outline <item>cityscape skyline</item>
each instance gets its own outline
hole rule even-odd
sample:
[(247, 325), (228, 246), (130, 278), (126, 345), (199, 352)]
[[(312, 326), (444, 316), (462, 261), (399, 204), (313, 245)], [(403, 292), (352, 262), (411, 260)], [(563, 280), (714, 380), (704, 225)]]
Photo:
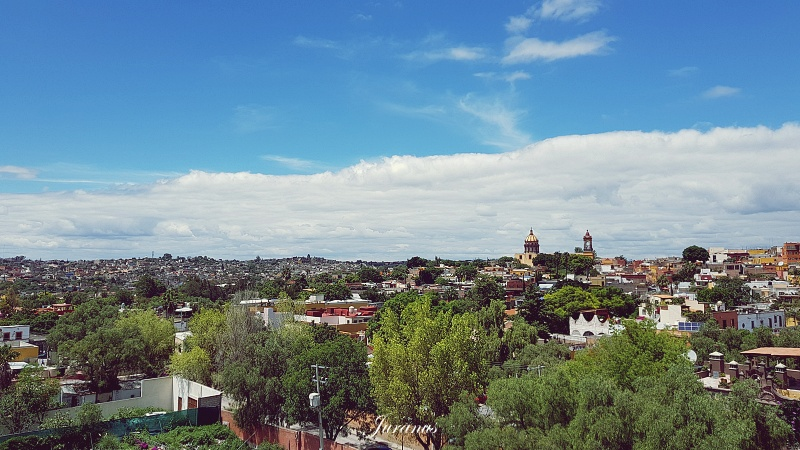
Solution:
[(495, 4), (392, 2), (215, 3), (175, 4), (148, 1), (118, 4), (87, 0), (66, 4), (34, 2), (0, 4), (0, 51), (5, 61), (0, 90), (0, 256), (24, 255), (36, 259), (86, 259), (148, 256), (153, 252), (241, 259), (309, 254), (339, 260), (403, 260), (415, 255), (456, 259), (495, 257), (516, 252), (530, 227), (542, 238), (542, 252), (572, 250), (588, 228), (601, 255), (638, 258), (677, 255), (687, 246), (770, 247), (798, 239), (794, 225), (800, 218), (800, 185), (794, 168), (800, 166), (799, 91), (796, 82), (800, 56), (787, 50), (800, 44), (793, 20), (800, 12), (796, 2), (669, 4), (583, 0), (514, 1)]

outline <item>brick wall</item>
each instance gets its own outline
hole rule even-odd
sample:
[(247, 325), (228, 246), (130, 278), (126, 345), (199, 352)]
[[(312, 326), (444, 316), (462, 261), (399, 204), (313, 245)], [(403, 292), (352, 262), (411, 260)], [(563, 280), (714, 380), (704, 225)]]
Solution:
[[(221, 416), (221, 420), (241, 439), (253, 444), (257, 445), (265, 441), (278, 444), (289, 450), (319, 450), (319, 441), (316, 435), (297, 430), (288, 429), (271, 425), (264, 425), (254, 433), (246, 431), (238, 427), (231, 412), (222, 409)], [(325, 441), (324, 450), (359, 450), (355, 447), (335, 442)]]

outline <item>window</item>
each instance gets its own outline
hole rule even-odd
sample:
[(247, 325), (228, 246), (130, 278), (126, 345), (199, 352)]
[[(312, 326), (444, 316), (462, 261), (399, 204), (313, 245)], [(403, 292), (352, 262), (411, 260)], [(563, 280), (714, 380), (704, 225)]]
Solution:
[(3, 340), (10, 340), (10, 332), (4, 332), (3, 335)]
[(15, 340), (22, 340), (22, 334), (24, 334), (20, 331), (17, 331), (16, 333)]

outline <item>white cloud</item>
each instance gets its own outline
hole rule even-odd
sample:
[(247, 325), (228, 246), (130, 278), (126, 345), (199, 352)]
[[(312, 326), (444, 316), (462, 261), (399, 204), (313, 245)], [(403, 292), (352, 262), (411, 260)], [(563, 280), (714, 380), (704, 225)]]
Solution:
[(30, 168), (21, 167), (19, 166), (6, 165), (4, 166), (0, 166), (0, 178), (12, 178), (26, 180), (31, 180), (36, 178), (38, 171)]
[(417, 51), (406, 54), (403, 58), (410, 60), (419, 60), (433, 62), (444, 60), (461, 61), (474, 61), (484, 59), (487, 54), (486, 49), (479, 47), (471, 47), (460, 46), (424, 51)]
[(537, 16), (543, 19), (566, 21), (579, 21), (584, 20), (594, 15), (599, 11), (600, 5), (600, 0), (544, 0), (541, 6), (536, 12)]
[(483, 143), (507, 149), (518, 148), (527, 144), (531, 141), (531, 137), (518, 129), (518, 122), (520, 117), (525, 112), (516, 110), (511, 110), (498, 99), (483, 100), (471, 95), (467, 95), (458, 102), (459, 109), (478, 119), (485, 127)]
[(308, 170), (317, 167), (317, 163), (307, 160), (296, 158), (285, 157), (278, 155), (262, 155), (261, 159), (266, 161), (278, 163), (279, 164), (295, 170)]
[(494, 80), (501, 80), (513, 84), (517, 81), (530, 79), (532, 77), (527, 72), (521, 71), (515, 71), (513, 72), (502, 73), (488, 72), (483, 72), (475, 73), (474, 76), (487, 79)]
[(361, 13), (356, 13), (358, 14), (354, 14), (351, 18), (352, 21), (357, 22), (367, 22), (372, 20), (372, 15), (365, 14)]
[(294, 44), (301, 47), (311, 48), (332, 49), (340, 49), (340, 44), (335, 41), (326, 39), (314, 38), (303, 36), (297, 36), (294, 40)]
[(523, 15), (524, 16), (514, 16), (510, 17), (506, 25), (505, 24), (506, 31), (512, 34), (520, 34), (528, 30), (532, 23), (532, 19)]
[[(360, 163), (336, 172), (280, 176), (245, 173), (211, 173), (195, 171), (176, 178), (128, 189), (0, 195), (0, 245), (7, 254), (22, 254), (34, 258), (82, 258), (146, 256), (152, 252), (234, 258), (275, 257), (309, 254), (340, 259), (401, 260), (411, 256), (464, 258), (505, 256), (519, 251), (529, 228), (535, 228), (544, 252), (565, 251), (581, 245), (581, 237), (589, 228), (600, 256), (625, 255), (629, 257), (677, 255), (687, 246), (766, 246), (799, 239), (796, 224), (800, 219), (800, 182), (793, 172), (800, 164), (800, 124), (787, 124), (780, 128), (714, 128), (707, 131), (683, 130), (672, 133), (636, 131), (556, 137), (510, 152), (423, 157), (396, 156)], [(470, 98), (462, 100), (472, 115), (493, 107)], [(494, 120), (489, 112), (482, 120), (514, 123), (499, 108)], [(753, 164), (755, 154), (762, 161), (781, 161), (759, 170)]]
[(741, 92), (740, 88), (725, 86), (721, 85), (717, 85), (705, 91), (702, 96), (707, 99), (712, 99), (724, 97), (736, 96)]
[(674, 77), (687, 77), (696, 73), (699, 71), (699, 68), (694, 66), (687, 66), (676, 69), (673, 69), (668, 72), (669, 76)]
[(609, 50), (607, 45), (617, 39), (609, 36), (603, 31), (597, 31), (580, 36), (573, 39), (561, 42), (543, 41), (537, 38), (529, 38), (521, 40), (515, 39), (510, 40), (512, 47), (508, 54), (502, 59), (502, 64), (515, 64), (526, 63), (539, 60), (546, 61), (551, 61), (582, 56), (604, 54)]

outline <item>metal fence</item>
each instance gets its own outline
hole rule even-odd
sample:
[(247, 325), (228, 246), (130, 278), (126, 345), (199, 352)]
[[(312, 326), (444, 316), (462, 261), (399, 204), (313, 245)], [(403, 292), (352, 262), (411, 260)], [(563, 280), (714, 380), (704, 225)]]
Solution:
[[(138, 431), (146, 431), (150, 434), (157, 434), (168, 431), (181, 426), (197, 426), (214, 424), (220, 422), (220, 407), (202, 407), (194, 409), (173, 412), (153, 413), (140, 417), (107, 421), (97, 424), (97, 428), (106, 433), (121, 437)], [(41, 430), (10, 435), (0, 436), (0, 444), (12, 438), (22, 438), (32, 436), (47, 438), (51, 436), (63, 436), (82, 432), (83, 428), (79, 427), (67, 427), (63, 428)]]

